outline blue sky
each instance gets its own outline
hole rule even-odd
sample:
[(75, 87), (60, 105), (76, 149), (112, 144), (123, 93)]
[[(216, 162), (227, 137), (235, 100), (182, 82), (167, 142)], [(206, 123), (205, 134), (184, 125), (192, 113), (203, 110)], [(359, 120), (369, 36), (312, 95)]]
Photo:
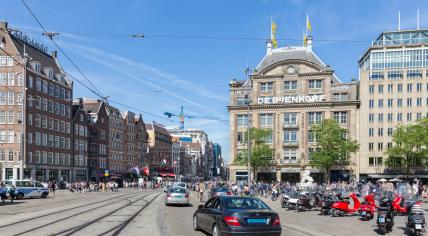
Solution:
[[(278, 25), (279, 46), (292, 45), (301, 45), (302, 34), (305, 24), (305, 16), (308, 12), (312, 24), (314, 41), (313, 49), (326, 64), (330, 64), (340, 78), (345, 82), (358, 77), (357, 59), (380, 32), (398, 29), (398, 11), (401, 11), (401, 29), (416, 29), (416, 10), (420, 9), (420, 28), (428, 28), (428, 5), (426, 1), (370, 0), (358, 1), (340, 0), (235, 0), (201, 1), (196, 0), (170, 1), (141, 0), (129, 1), (98, 0), (88, 1), (27, 0), (28, 4), (49, 31), (63, 32), (55, 39), (101, 92), (112, 99), (161, 116), (166, 110), (177, 114), (182, 104), (186, 112), (193, 115), (212, 116), (227, 119), (228, 83), (232, 78), (245, 79), (244, 68), (248, 65), (255, 68), (266, 52), (265, 38), (269, 37), (271, 16)], [(2, 0), (0, 18), (8, 21), (10, 25), (25, 31), (54, 50), (54, 46), (40, 35), (41, 30), (19, 0)], [(186, 120), (185, 127), (206, 129), (211, 141), (222, 144), (224, 158), (229, 157), (229, 133), (228, 122), (192, 119)], [(75, 83), (74, 97), (95, 97), (90, 91)], [(83, 81), (82, 77), (61, 54), (60, 59), (65, 70)], [(148, 115), (143, 115), (146, 122), (155, 121), (170, 126), (178, 126), (177, 119), (172, 122)], [(209, 39), (162, 37), (152, 37), (148, 36), (202, 36)], [(142, 39), (121, 36), (117, 34), (142, 34), (148, 37)], [(245, 40), (218, 40), (211, 37), (249, 38)], [(77, 32), (83, 34), (64, 34), (67, 32)]]

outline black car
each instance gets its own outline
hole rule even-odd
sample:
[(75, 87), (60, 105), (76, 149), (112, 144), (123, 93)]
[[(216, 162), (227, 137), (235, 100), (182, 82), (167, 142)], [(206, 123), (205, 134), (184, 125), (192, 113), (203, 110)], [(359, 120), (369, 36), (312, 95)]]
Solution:
[(265, 236), (270, 235), (281, 235), (281, 225), (279, 216), (260, 199), (251, 197), (225, 196), (217, 196), (208, 200), (205, 205), (199, 205), (197, 210), (194, 214), (193, 219), (193, 226), (194, 230), (203, 230), (215, 236), (242, 235), (261, 235)]
[(209, 197), (221, 196), (228, 195), (232, 195), (232, 192), (228, 190), (228, 188), (222, 186), (220, 187), (214, 187), (211, 191), (211, 196)]

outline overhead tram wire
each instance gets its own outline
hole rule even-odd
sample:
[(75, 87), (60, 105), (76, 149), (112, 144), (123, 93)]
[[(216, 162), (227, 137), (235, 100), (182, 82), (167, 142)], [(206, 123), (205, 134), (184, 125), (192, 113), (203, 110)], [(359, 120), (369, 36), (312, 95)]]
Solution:
[(55, 41), (53, 38), (53, 34), (47, 31), (46, 29), (31, 9), (26, 3), (25, 0), (21, 0), (21, 1), (25, 7), (29, 12), (42, 29), (43, 30), (45, 34), (52, 42), (61, 52), (68, 60), (81, 75), (86, 79), (96, 92), (95, 94), (102, 99), (106, 99), (105, 98), (102, 94), (96, 87), (83, 72), (77, 65)]
[[(168, 121), (173, 122), (171, 119), (168, 119), (162, 116), (151, 113), (131, 106), (120, 103), (115, 101), (110, 100), (106, 102), (110, 102), (118, 104), (133, 110), (136, 111), (155, 117)], [(73, 76), (70, 73), (66, 72), (63, 68), (63, 72), (72, 79), (80, 84), (87, 89), (93, 93), (98, 96), (97, 92), (81, 81), (77, 78)], [(23, 67), (25, 67), (25, 65), (21, 62), (15, 58), (16, 57), (12, 55), (6, 51), (2, 48), (0, 48), (0, 51), (4, 53), (5, 55), (9, 56), (18, 64)], [(16, 92), (12, 89), (7, 86), (4, 87), (10, 91)], [(52, 99), (55, 100), (70, 100), (68, 99)], [(105, 99), (101, 97), (103, 100)]]
[[(76, 32), (67, 32), (55, 31), (55, 34), (60, 35), (71, 35), (82, 36), (105, 37), (114, 37), (121, 38), (119, 37), (134, 38), (144, 38), (151, 39), (149, 38), (158, 39), (194, 39), (217, 40), (236, 40), (259, 41), (264, 41), (269, 40), (269, 38), (261, 37), (227, 36), (203, 35), (159, 35), (153, 34), (131, 33), (98, 33)], [(371, 43), (371, 41), (367, 40), (338, 39), (319, 39), (317, 38), (312, 41), (319, 42), (331, 42), (354, 43)], [(279, 38), (276, 40), (292, 41), (299, 42), (303, 42), (303, 39), (295, 38)]]

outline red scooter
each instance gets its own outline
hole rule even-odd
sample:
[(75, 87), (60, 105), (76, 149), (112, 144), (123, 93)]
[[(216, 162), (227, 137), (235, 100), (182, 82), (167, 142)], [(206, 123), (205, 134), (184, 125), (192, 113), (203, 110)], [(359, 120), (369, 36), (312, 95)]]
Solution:
[(395, 195), (395, 197), (392, 203), (393, 208), (396, 213), (404, 215), (408, 215), (412, 206), (415, 204), (421, 204), (421, 202), (417, 201), (416, 202), (412, 201), (404, 203), (404, 198), (399, 195)]
[(375, 212), (377, 207), (375, 203), (374, 196), (371, 194), (368, 195), (364, 197), (364, 201), (361, 205), (358, 211), (361, 217), (361, 219), (365, 220), (369, 220), (373, 219)]
[[(351, 193), (348, 197), (341, 201), (336, 202), (331, 206), (332, 210), (331, 211), (333, 216), (356, 215), (357, 213), (358, 215), (358, 210), (360, 207), (360, 202), (358, 199), (356, 194), (355, 193)], [(351, 208), (349, 208), (349, 202), (347, 199), (349, 199), (350, 197), (353, 201), (353, 207)]]

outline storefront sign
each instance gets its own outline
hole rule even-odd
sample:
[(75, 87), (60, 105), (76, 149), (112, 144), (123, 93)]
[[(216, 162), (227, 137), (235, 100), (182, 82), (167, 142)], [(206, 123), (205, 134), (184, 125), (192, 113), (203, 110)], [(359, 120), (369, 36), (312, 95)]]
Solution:
[(294, 96), (274, 97), (262, 97), (264, 98), (259, 97), (257, 100), (258, 104), (275, 104), (294, 103), (305, 103), (318, 102), (325, 101), (326, 95), (313, 95), (309, 96)]

